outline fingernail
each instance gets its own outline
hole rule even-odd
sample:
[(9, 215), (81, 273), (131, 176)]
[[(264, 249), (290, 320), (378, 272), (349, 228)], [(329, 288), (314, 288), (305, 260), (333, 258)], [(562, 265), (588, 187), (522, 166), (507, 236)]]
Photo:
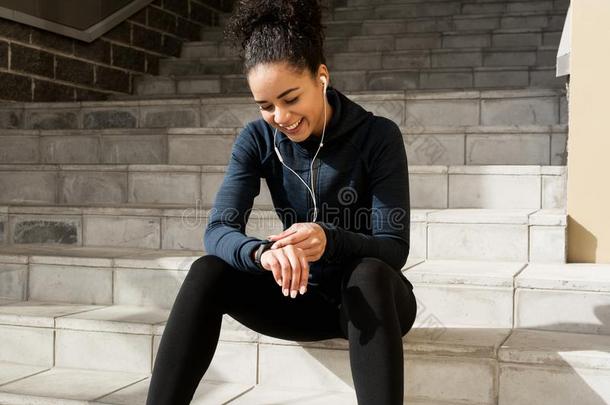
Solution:
[(289, 289), (288, 291), (288, 289), (284, 289), (283, 292), (284, 295), (287, 296), (288, 296)]
[(304, 294), (306, 290), (305, 286), (301, 286), (300, 291), (300, 293), (303, 295)]
[(292, 290), (290, 294), (291, 296), (291, 298), (295, 298), (297, 295), (297, 290)]

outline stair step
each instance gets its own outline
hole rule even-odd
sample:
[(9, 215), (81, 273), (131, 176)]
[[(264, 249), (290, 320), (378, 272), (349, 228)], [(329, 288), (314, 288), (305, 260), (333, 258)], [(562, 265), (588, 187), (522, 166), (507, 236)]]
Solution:
[[(547, 66), (554, 64), (558, 47), (548, 46), (541, 47), (497, 48), (434, 49), (401, 51), (363, 52), (337, 52), (327, 56), (327, 64), (333, 72), (337, 71), (359, 69), (381, 69), (471, 67)], [(222, 58), (191, 58), (167, 59), (160, 61), (160, 74), (172, 77), (229, 73), (239, 74), (242, 70), (242, 61), (234, 57)]]
[(511, 1), (503, 2), (436, 1), (424, 3), (392, 3), (356, 5), (350, 4), (345, 7), (338, 7), (333, 10), (332, 20), (360, 20), (373, 18), (380, 19), (403, 17), (443, 16), (477, 14), (497, 14), (539, 11), (566, 11), (568, 4), (562, 0), (536, 0), (532, 1), (515, 2)]
[[(98, 102), (60, 103), (11, 103), (0, 108), (0, 125), (5, 129), (77, 129), (193, 127), (240, 128), (249, 122), (261, 118), (260, 114), (251, 96), (239, 96), (219, 95), (204, 97), (183, 94), (182, 99), (174, 94), (164, 97), (156, 96), (148, 100), (132, 99)], [(428, 126), (493, 126), (554, 125), (567, 123), (567, 103), (564, 89), (545, 89), (521, 88), (509, 90), (505, 89), (455, 91), (430, 90), (346, 92), (347, 96), (367, 109), (395, 121), (398, 125), (421, 129)]]
[[(96, 165), (20, 165), (0, 165), (0, 186), (6, 190), (0, 197), (0, 204), (29, 204), (94, 205), (107, 204), (111, 205), (172, 204), (188, 206), (195, 203), (211, 207), (227, 170), (227, 165), (122, 165), (118, 164)], [(489, 208), (502, 209), (525, 208), (564, 208), (565, 194), (565, 166), (410, 166), (409, 175), (412, 208)], [(272, 207), (272, 201), (266, 181), (261, 180), (261, 193), (255, 198), (257, 208)], [(226, 147), (213, 152), (229, 158), (230, 148)], [(10, 187), (11, 184), (25, 184), (20, 188)]]
[[(493, 89), (500, 87), (505, 89), (538, 88), (564, 89), (565, 85), (565, 77), (555, 77), (555, 67), (525, 66), (512, 66), (510, 67), (473, 67), (391, 69), (336, 71), (331, 78), (334, 87), (344, 92), (374, 90), (380, 91), (413, 90), (460, 90)], [(204, 75), (182, 76), (176, 78), (143, 76), (136, 78), (135, 93), (139, 96), (174, 95), (189, 94), (206, 96), (223, 93), (245, 95), (250, 93), (246, 78), (241, 74), (226, 74), (222, 75)]]
[[(94, 370), (60, 367), (44, 367), (26, 366), (9, 363), (1, 363), (6, 372), (14, 374), (18, 380), (8, 384), (0, 385), (0, 403), (8, 405), (23, 405), (35, 403), (39, 405), (74, 404), (117, 404), (144, 405), (150, 381), (149, 374)], [(203, 379), (193, 397), (192, 405), (207, 405), (224, 404), (252, 389), (252, 385), (226, 382), (210, 381)]]
[[(0, 155), (0, 164), (128, 164), (213, 165), (226, 164), (235, 138), (241, 129), (236, 127), (218, 128), (205, 127), (201, 128), (147, 128), (36, 130), (4, 129), (0, 135), (0, 142), (4, 146)], [(567, 137), (567, 125), (490, 126), (480, 125), (459, 127), (418, 125), (401, 126), (410, 165), (531, 165), (565, 165), (565, 156)], [(404, 111), (399, 108), (392, 110), (382, 105), (368, 104), (364, 101), (364, 106), (376, 113), (398, 122), (403, 121)]]
[[(0, 218), (8, 232), (3, 238), (5, 246), (33, 244), (53, 246), (57, 248), (64, 246), (82, 246), (86, 247), (119, 246), (149, 249), (183, 249), (200, 251), (203, 247), (203, 237), (209, 211), (200, 205), (170, 209), (157, 204), (157, 208), (138, 208), (131, 206), (102, 207), (16, 206), (2, 207)], [(551, 262), (565, 262), (566, 216), (564, 210), (510, 209), (445, 209), (429, 210), (411, 209), (411, 257), (437, 259), (524, 261)], [(282, 223), (273, 210), (253, 209), (246, 228), (246, 235), (262, 239), (283, 229)], [(24, 278), (8, 276), (7, 281), (15, 285), (15, 292), (23, 288)]]

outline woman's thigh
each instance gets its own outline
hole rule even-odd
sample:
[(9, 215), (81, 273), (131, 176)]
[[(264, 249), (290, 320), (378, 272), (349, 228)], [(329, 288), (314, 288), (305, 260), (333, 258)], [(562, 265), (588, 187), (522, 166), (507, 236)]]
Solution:
[(299, 292), (295, 298), (283, 295), (271, 272), (267, 272), (260, 274), (247, 273), (233, 268), (225, 262), (224, 270), (219, 293), (222, 312), (227, 314), (248, 328), (265, 335), (287, 340), (304, 341), (313, 341), (340, 337), (344, 337), (339, 325), (339, 309), (321, 293), (318, 287), (310, 285), (303, 296)]

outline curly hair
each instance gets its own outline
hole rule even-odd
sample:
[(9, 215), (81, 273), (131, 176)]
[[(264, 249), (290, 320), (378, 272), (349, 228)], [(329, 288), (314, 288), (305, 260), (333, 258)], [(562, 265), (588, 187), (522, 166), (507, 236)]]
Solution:
[(322, 7), (319, 0), (241, 0), (229, 20), (224, 32), (226, 38), (236, 47), (241, 48), (240, 54), (243, 60), (244, 73), (247, 74), (257, 64), (285, 61), (300, 71), (307, 68), (313, 76), (321, 64), (326, 63), (324, 52), (324, 27), (321, 22), (322, 12)]

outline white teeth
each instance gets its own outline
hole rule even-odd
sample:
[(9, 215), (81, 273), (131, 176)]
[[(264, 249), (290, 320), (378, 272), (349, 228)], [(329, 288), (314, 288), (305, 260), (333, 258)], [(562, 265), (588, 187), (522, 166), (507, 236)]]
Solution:
[(292, 130), (296, 128), (300, 123), (302, 119), (302, 118), (294, 124), (290, 126), (286, 127), (285, 128), (289, 130)]

